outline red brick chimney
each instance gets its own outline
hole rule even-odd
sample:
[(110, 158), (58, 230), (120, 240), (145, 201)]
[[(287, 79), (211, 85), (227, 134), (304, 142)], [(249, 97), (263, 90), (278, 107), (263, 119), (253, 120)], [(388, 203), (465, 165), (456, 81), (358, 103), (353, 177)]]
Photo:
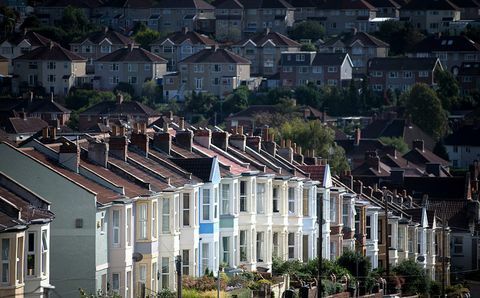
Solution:
[(228, 147), (229, 134), (225, 131), (213, 131), (212, 134), (212, 141), (211, 139), (212, 144), (221, 149), (224, 151), (227, 151)]
[(178, 145), (183, 148), (187, 150), (192, 151), (193, 141), (193, 132), (190, 130), (189, 129), (185, 130), (177, 131), (175, 136), (175, 140)]
[(261, 137), (259, 136), (247, 136), (246, 143), (247, 146), (252, 149), (256, 151), (256, 152), (260, 152), (261, 146)]
[(291, 140), (287, 140), (285, 146), (284, 144), (284, 140), (282, 140), (281, 144), (282, 146), (277, 151), (279, 155), (285, 159), (290, 163), (292, 163), (293, 159), (293, 150), (291, 147)]
[(168, 125), (165, 121), (164, 123), (163, 132), (158, 132), (154, 135), (153, 142), (153, 146), (156, 147), (164, 152), (169, 155), (170, 155), (172, 143), (172, 137), (168, 131)]
[(245, 151), (246, 143), (246, 137), (243, 133), (243, 126), (239, 126), (234, 128), (233, 133), (229, 138), (229, 143), (236, 148), (240, 149), (241, 151)]
[(200, 129), (195, 130), (194, 135), (194, 141), (198, 143), (204, 147), (208, 149), (210, 149), (212, 134), (211, 130), (207, 128), (201, 129), (203, 128), (198, 128)]
[(146, 156), (148, 156), (149, 146), (149, 138), (147, 134), (146, 133), (146, 123), (136, 123), (135, 125), (136, 129), (132, 132), (130, 139), (131, 144), (140, 150), (145, 153)]
[(126, 161), (128, 156), (128, 140), (125, 134), (125, 127), (121, 126), (120, 127), (116, 126), (112, 126), (112, 135), (109, 140), (109, 152), (113, 155), (124, 161)]

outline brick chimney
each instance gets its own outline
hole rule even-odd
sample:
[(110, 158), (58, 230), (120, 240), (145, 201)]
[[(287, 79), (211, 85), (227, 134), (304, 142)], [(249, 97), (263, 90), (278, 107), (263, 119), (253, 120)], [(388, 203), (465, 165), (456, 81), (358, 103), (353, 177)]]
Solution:
[(108, 163), (109, 144), (105, 142), (90, 141), (88, 147), (88, 159), (94, 163), (95, 163), (107, 169)]
[(268, 126), (266, 126), (262, 128), (262, 144), (264, 149), (270, 154), (275, 157), (276, 153), (277, 150), (275, 141), (274, 140), (274, 135), (272, 132), (271, 134)]
[(405, 170), (400, 168), (393, 169), (393, 167), (390, 172), (390, 179), (393, 184), (399, 185), (403, 185), (404, 181), (404, 176)]
[(211, 130), (207, 128), (200, 128), (194, 131), (194, 141), (198, 143), (204, 147), (208, 149), (210, 149), (212, 134)]
[(422, 140), (417, 139), (412, 142), (413, 149), (414, 148), (415, 148), (423, 152), (424, 150), (424, 141)]
[(365, 161), (367, 165), (375, 170), (375, 171), (380, 172), (380, 159), (375, 151), (367, 151), (365, 154)]
[(259, 136), (247, 136), (246, 143), (247, 146), (252, 149), (256, 151), (256, 152), (260, 152), (261, 146), (261, 137)]
[(354, 143), (355, 146), (358, 146), (360, 142), (361, 138), (361, 132), (360, 128), (356, 128), (355, 130)]
[(227, 151), (228, 147), (229, 134), (225, 131), (213, 131), (211, 140), (212, 144), (221, 149), (224, 151)]
[(353, 183), (353, 191), (359, 195), (362, 195), (363, 191), (363, 182), (359, 180), (354, 180)]
[(168, 131), (168, 125), (165, 121), (164, 123), (164, 127), (162, 132), (158, 132), (154, 135), (153, 142), (153, 146), (156, 147), (166, 153), (166, 154), (170, 155), (172, 143), (172, 137)]
[(109, 140), (109, 152), (113, 155), (124, 161), (126, 161), (128, 156), (128, 140), (125, 134), (125, 127), (121, 126), (120, 127), (116, 126), (112, 126), (112, 135)]
[(315, 150), (313, 149), (309, 150), (306, 150), (304, 157), (304, 163), (310, 165), (316, 165), (317, 163), (317, 157), (315, 155)]
[(137, 123), (135, 124), (136, 128), (132, 133), (130, 139), (131, 144), (145, 153), (146, 156), (148, 156), (149, 144), (149, 138), (147, 134), (146, 133), (146, 123)]
[(76, 144), (69, 142), (65, 142), (60, 146), (59, 151), (58, 162), (63, 166), (77, 173), (79, 172), (80, 153), (80, 149), (79, 148)]
[(183, 148), (187, 150), (192, 151), (193, 141), (193, 131), (192, 131), (188, 129), (187, 130), (177, 131), (175, 136), (175, 140), (178, 145)]
[[(291, 147), (291, 140), (287, 140), (285, 146), (280, 148), (277, 150), (278, 154), (288, 161), (290, 163), (292, 163), (293, 159), (293, 150)], [(282, 144), (283, 146), (283, 141)]]
[(240, 149), (241, 151), (245, 151), (246, 143), (246, 137), (243, 133), (243, 127), (241, 126), (234, 128), (233, 133), (229, 138), (229, 143), (236, 148)]
[(302, 153), (302, 147), (297, 145), (294, 151), (293, 159), (299, 163), (302, 164), (304, 163), (304, 157)]

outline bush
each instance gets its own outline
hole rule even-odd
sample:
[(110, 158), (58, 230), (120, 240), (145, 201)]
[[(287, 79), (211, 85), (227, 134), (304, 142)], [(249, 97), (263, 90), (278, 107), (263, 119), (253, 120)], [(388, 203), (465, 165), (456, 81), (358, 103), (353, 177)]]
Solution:
[(418, 264), (413, 260), (406, 260), (401, 262), (393, 268), (393, 272), (397, 275), (396, 276), (404, 281), (402, 285), (402, 294), (406, 295), (425, 294), (429, 292), (429, 287), (430, 283), (424, 269)]

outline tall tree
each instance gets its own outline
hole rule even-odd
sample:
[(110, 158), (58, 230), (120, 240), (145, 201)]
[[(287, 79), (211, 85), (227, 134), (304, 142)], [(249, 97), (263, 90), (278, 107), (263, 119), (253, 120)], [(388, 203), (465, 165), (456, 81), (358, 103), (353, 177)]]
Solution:
[(379, 26), (379, 31), (374, 34), (382, 40), (390, 44), (390, 55), (401, 55), (413, 49), (413, 46), (424, 38), (424, 35), (409, 23), (405, 24), (399, 21), (385, 21)]
[(149, 28), (145, 28), (147, 29), (140, 31), (135, 34), (134, 38), (136, 42), (140, 44), (141, 47), (149, 50), (150, 48), (150, 44), (159, 38), (160, 38), (161, 34), (157, 31), (153, 30)]
[(317, 21), (313, 21), (309, 20), (311, 21), (306, 21), (296, 24), (292, 30), (289, 35), (291, 39), (300, 40), (304, 39), (307, 40), (315, 41), (324, 37), (325, 30), (321, 24)]
[(415, 84), (406, 97), (406, 114), (411, 117), (412, 121), (429, 134), (436, 139), (440, 138), (445, 134), (447, 127), (447, 117), (440, 100), (434, 90), (425, 84)]
[(451, 72), (444, 70), (437, 70), (435, 75), (437, 83), (437, 87), (438, 87), (436, 91), (438, 96), (441, 101), (442, 105), (445, 110), (451, 110), (451, 108), (457, 106), (460, 100), (460, 89), (458, 81), (455, 78)]

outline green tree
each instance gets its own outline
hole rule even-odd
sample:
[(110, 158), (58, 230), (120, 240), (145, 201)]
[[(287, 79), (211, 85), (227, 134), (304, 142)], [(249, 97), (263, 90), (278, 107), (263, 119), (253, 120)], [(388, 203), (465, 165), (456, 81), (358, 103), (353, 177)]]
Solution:
[(153, 30), (149, 28), (145, 28), (145, 29), (136, 33), (134, 37), (136, 43), (137, 42), (142, 48), (149, 49), (150, 49), (150, 44), (161, 37), (161, 36), (160, 32)]
[(371, 264), (368, 257), (364, 256), (357, 252), (349, 251), (351, 250), (346, 250), (337, 260), (338, 265), (342, 267), (347, 269), (353, 276), (359, 277), (364, 277), (368, 276), (371, 270)]
[(198, 114), (206, 116), (210, 116), (213, 115), (213, 107), (218, 103), (218, 99), (215, 95), (208, 93), (198, 92), (194, 92), (188, 96), (185, 101), (185, 111), (192, 114)]
[(81, 9), (72, 6), (68, 6), (64, 9), (62, 18), (60, 22), (61, 26), (59, 26), (65, 33), (65, 40), (63, 40), (63, 43), (69, 43), (74, 40), (81, 38), (85, 36), (96, 29), (93, 23), (86, 17)]
[(412, 121), (426, 132), (436, 139), (440, 138), (445, 134), (447, 127), (447, 117), (445, 112), (442, 107), (440, 100), (434, 90), (432, 90), (427, 84), (415, 84), (406, 97), (406, 114), (411, 117)]
[(324, 37), (325, 30), (321, 23), (317, 21), (313, 21), (309, 20), (296, 24), (293, 28), (289, 35), (291, 39), (300, 40), (308, 40), (315, 41)]
[(36, 28), (41, 27), (42, 24), (41, 23), (37, 16), (33, 15), (26, 17), (22, 24), (21, 23), (20, 28), (21, 30), (26, 29)]
[(4, 38), (6, 37), (13, 32), (14, 32), (16, 24), (18, 17), (18, 13), (14, 10), (11, 8), (5, 6), (1, 6), (0, 9), (1, 22), (0, 23), (0, 35)]
[(408, 146), (403, 139), (404, 138), (398, 137), (380, 137), (379, 140), (385, 145), (389, 145), (395, 147), (396, 150), (402, 154), (405, 154), (407, 151), (408, 153)]
[(162, 88), (154, 81), (156, 80), (147, 80), (142, 86), (142, 94), (146, 99), (146, 103), (151, 106), (154, 106), (157, 102), (161, 102), (163, 95)]
[(115, 88), (114, 88), (113, 92), (116, 93), (120, 92), (129, 94), (132, 98), (135, 94), (135, 90), (134, 87), (130, 84), (126, 82), (119, 82)]
[(438, 89), (436, 91), (438, 96), (441, 101), (443, 108), (448, 111), (453, 107), (457, 106), (459, 102), (460, 94), (460, 89), (458, 81), (455, 78), (451, 72), (444, 70), (437, 70), (435, 74)]
[(222, 105), (222, 111), (224, 115), (229, 115), (229, 114), (238, 112), (247, 108), (249, 103), (250, 91), (246, 86), (240, 86), (240, 87), (233, 91), (233, 93), (227, 96), (225, 100)]
[(300, 86), (295, 89), (295, 98), (299, 104), (308, 105), (313, 107), (319, 109), (322, 107), (323, 103), (323, 94), (322, 90), (313, 85), (308, 84), (310, 85), (305, 86), (305, 85)]
[(424, 38), (424, 35), (415, 28), (409, 23), (405, 24), (399, 21), (385, 21), (379, 26), (379, 31), (374, 34), (380, 39), (390, 44), (390, 55), (402, 55), (409, 51), (413, 49), (414, 45), (416, 44)]
[(306, 150), (314, 150), (320, 156), (327, 159), (334, 173), (339, 173), (348, 169), (348, 163), (346, 159), (345, 153), (341, 147), (334, 144), (334, 131), (330, 128), (322, 124), (319, 120), (305, 121), (299, 118), (295, 118), (290, 121), (283, 124), (280, 128), (278, 133), (280, 139), (289, 139)]
[(302, 43), (301, 48), (302, 51), (316, 51), (316, 47), (315, 46), (313, 43)]
[(93, 105), (103, 101), (110, 101), (115, 100), (115, 96), (112, 92), (106, 91), (97, 91), (91, 90), (77, 89), (69, 94), (65, 99), (66, 107), (72, 110), (76, 110), (85, 109)]
[(408, 260), (401, 261), (398, 265), (394, 267), (392, 271), (402, 280), (404, 280), (402, 287), (402, 295), (408, 295), (425, 294), (429, 292), (429, 287), (430, 283), (425, 271), (422, 267), (413, 260), (407, 259)]

